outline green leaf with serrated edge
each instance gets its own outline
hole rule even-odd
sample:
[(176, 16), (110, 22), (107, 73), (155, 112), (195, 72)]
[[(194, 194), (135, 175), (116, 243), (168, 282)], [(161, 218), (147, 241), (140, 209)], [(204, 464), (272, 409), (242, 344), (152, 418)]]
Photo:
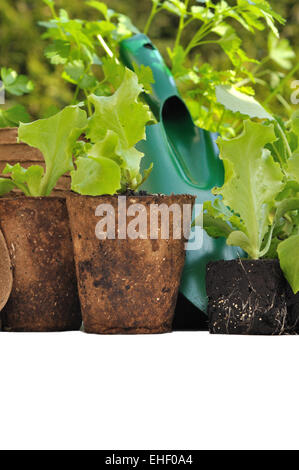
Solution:
[(1, 78), (3, 82), (5, 90), (10, 93), (17, 96), (21, 96), (24, 94), (30, 93), (34, 88), (32, 81), (28, 79), (25, 75), (18, 75), (13, 69), (9, 68), (1, 68)]
[(3, 169), (3, 174), (11, 174), (11, 178), (16, 187), (23, 191), (25, 195), (34, 197), (39, 196), (40, 184), (42, 178), (44, 174), (44, 168), (38, 165), (32, 165), (27, 169), (23, 168), (19, 163), (14, 165), (7, 164), (4, 170)]
[(289, 70), (292, 66), (292, 62), (296, 55), (289, 42), (287, 39), (279, 39), (271, 32), (268, 37), (268, 41), (269, 57), (277, 64), (284, 69)]
[(151, 92), (152, 94), (152, 89), (151, 85), (155, 82), (152, 70), (149, 66), (144, 66), (143, 64), (139, 65), (137, 63), (133, 62), (133, 68), (138, 78), (139, 83), (143, 86), (145, 92), (150, 94)]
[[(243, 244), (242, 248), (246, 251), (251, 258), (259, 258), (261, 245), (268, 228), (270, 211), (274, 204), (274, 200), (283, 187), (283, 175), (278, 163), (275, 163), (269, 151), (264, 149), (265, 144), (273, 142), (276, 138), (273, 125), (267, 126), (247, 120), (244, 123), (244, 129), (241, 135), (231, 140), (218, 139), (220, 150), (220, 158), (224, 161), (225, 173), (225, 182), (221, 188), (214, 188), (213, 193), (222, 195), (224, 204), (230, 208), (234, 213), (239, 215), (244, 225), (244, 237), (239, 238)], [(233, 243), (238, 235), (231, 234), (228, 243)]]
[(203, 227), (210, 236), (214, 238), (223, 237), (227, 238), (232, 231), (238, 229), (244, 230), (243, 224), (239, 217), (232, 212), (225, 206), (221, 200), (217, 199), (213, 201), (206, 201), (203, 207), (204, 211), (203, 218)]
[(273, 234), (275, 230), (281, 221), (285, 214), (291, 211), (299, 211), (299, 198), (294, 197), (283, 200), (276, 204), (276, 210), (273, 222), (270, 229), (265, 238), (264, 246), (260, 254), (260, 258), (261, 257), (265, 256), (268, 252), (270, 248)]
[(281, 268), (285, 276), (292, 288), (295, 295), (299, 290), (299, 235), (294, 235), (283, 241), (279, 244), (277, 250)]
[(115, 58), (105, 57), (102, 60), (102, 65), (106, 81), (112, 84), (112, 86), (116, 89), (120, 86), (123, 80), (125, 71), (125, 67), (120, 63), (116, 62)]
[(60, 177), (65, 173), (73, 169), (72, 154), (72, 148), (86, 126), (87, 120), (86, 113), (77, 106), (68, 106), (57, 114), (46, 119), (38, 120), (32, 123), (26, 124), (21, 123), (19, 130), (19, 140), (39, 149), (42, 153), (44, 157), (46, 165), (46, 171), (40, 182), (39, 195), (49, 195)]
[(18, 126), (20, 122), (28, 122), (30, 121), (30, 117), (24, 106), (20, 105), (16, 105), (4, 110), (0, 110), (0, 127), (9, 127)]
[(93, 142), (103, 139), (109, 129), (118, 134), (122, 145), (127, 148), (135, 145), (141, 140), (145, 138), (145, 126), (147, 122), (151, 120), (151, 114), (147, 105), (137, 100), (144, 88), (138, 83), (138, 79), (135, 73), (126, 68), (123, 81), (121, 85), (113, 95), (109, 97), (100, 97), (93, 95), (89, 96), (89, 101), (94, 105), (95, 111), (88, 124), (87, 135)]
[(166, 10), (174, 14), (179, 16), (187, 14), (186, 13), (186, 8), (185, 3), (179, 0), (168, 0), (164, 2), (163, 1), (162, 7)]
[(297, 145), (293, 153), (291, 158), (288, 160), (287, 165), (287, 174), (289, 178), (297, 183), (299, 183), (299, 145), (298, 147), (299, 139), (299, 111), (297, 111), (292, 115), (291, 120), (291, 129), (292, 133), (296, 136), (297, 140)]
[(87, 1), (86, 4), (93, 8), (97, 9), (105, 18), (108, 18), (108, 8), (106, 4), (102, 2), (94, 0), (89, 0), (91, 1)]
[(298, 183), (299, 183), (299, 153), (296, 153), (289, 159), (288, 164), (287, 171), (288, 177)]
[(180, 77), (187, 75), (190, 70), (185, 67), (184, 64), (186, 59), (185, 54), (184, 48), (180, 45), (177, 45), (173, 50), (169, 48), (167, 50), (169, 56), (171, 61), (171, 68), (173, 76), (177, 78)]
[(7, 194), (11, 191), (16, 187), (14, 183), (9, 179), (5, 178), (0, 178), (0, 196), (3, 196)]
[(72, 190), (82, 195), (98, 196), (104, 194), (114, 194), (121, 188), (121, 171), (119, 166), (111, 159), (99, 156), (97, 158), (87, 157), (88, 158), (80, 157), (76, 160), (76, 170), (71, 171), (72, 184), (71, 185)]
[(91, 95), (88, 100), (94, 105), (95, 111), (89, 121), (86, 135), (94, 144), (107, 138), (111, 139), (111, 135), (114, 134), (118, 137), (118, 143), (115, 149), (116, 154), (123, 162), (122, 166), (124, 170), (128, 171), (131, 179), (135, 179), (139, 171), (140, 161), (143, 155), (142, 153), (135, 149), (135, 145), (141, 140), (145, 138), (145, 125), (151, 120), (152, 116), (148, 106), (138, 100), (139, 94), (143, 91), (143, 87), (138, 83), (138, 78), (135, 73), (126, 68), (122, 84), (112, 96), (107, 97)]
[(231, 226), (225, 221), (219, 218), (214, 218), (216, 217), (211, 216), (207, 213), (203, 213), (203, 227), (205, 231), (206, 231), (208, 235), (214, 238), (224, 237), (227, 238), (233, 230)]
[(152, 162), (148, 168), (144, 170), (143, 175), (144, 176), (140, 175), (140, 178), (137, 178), (137, 185), (135, 189), (136, 189), (144, 183), (149, 177), (152, 171), (154, 166)]
[(242, 93), (232, 86), (216, 85), (216, 95), (217, 101), (223, 105), (226, 109), (246, 115), (252, 118), (257, 118), (261, 119), (274, 120), (274, 117), (270, 114), (251, 96)]
[(65, 64), (68, 60), (70, 53), (70, 45), (67, 41), (59, 40), (54, 40), (53, 43), (47, 46), (44, 53), (46, 57), (50, 60), (51, 63), (56, 65), (59, 64)]

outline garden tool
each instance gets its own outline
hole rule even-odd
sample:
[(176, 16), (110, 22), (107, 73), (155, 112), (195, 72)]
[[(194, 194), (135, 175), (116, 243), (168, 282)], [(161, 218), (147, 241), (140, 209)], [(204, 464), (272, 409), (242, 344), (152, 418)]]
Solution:
[[(146, 127), (146, 139), (138, 144), (138, 149), (144, 153), (142, 161), (142, 169), (148, 168), (153, 161), (153, 170), (142, 188), (152, 193), (189, 193), (197, 196), (196, 204), (201, 204), (205, 201), (214, 199), (211, 189), (215, 186), (222, 186), (224, 179), (224, 171), (223, 164), (218, 155), (218, 151), (215, 141), (216, 135), (195, 126), (188, 110), (177, 89), (174, 78), (164, 62), (159, 52), (146, 35), (138, 34), (123, 41), (120, 46), (121, 59), (125, 65), (133, 69), (134, 64), (147, 66), (151, 68), (155, 82), (152, 86), (152, 94), (145, 97), (158, 123)], [(212, 239), (204, 231), (203, 236), (203, 243), (200, 249), (194, 250), (187, 250), (185, 264), (180, 289), (181, 293), (200, 310), (206, 312), (207, 302), (205, 283), (206, 265), (208, 261), (223, 259), (234, 259), (238, 254), (238, 249), (227, 246), (224, 238)]]

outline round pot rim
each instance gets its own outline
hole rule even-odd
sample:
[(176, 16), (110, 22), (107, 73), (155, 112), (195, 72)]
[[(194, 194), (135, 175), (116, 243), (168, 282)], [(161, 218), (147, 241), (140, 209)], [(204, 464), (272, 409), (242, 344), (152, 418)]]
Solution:
[(60, 200), (65, 201), (65, 197), (59, 196), (37, 196), (39, 197), (27, 196), (24, 195), (20, 196), (16, 195), (15, 197), (0, 197), (0, 203), (4, 201), (5, 202), (10, 201), (8, 202), (28, 201), (33, 201), (38, 202), (48, 200)]
[(174, 194), (174, 193), (169, 195), (156, 193), (142, 194), (124, 194), (126, 193), (121, 194), (117, 194), (109, 195), (109, 194), (97, 196), (83, 195), (78, 194), (71, 191), (66, 194), (67, 199), (68, 198), (80, 198), (89, 199), (110, 198), (117, 198), (123, 196), (124, 196), (128, 198), (158, 198), (156, 197), (168, 199), (166, 198), (181, 197), (187, 197), (191, 199), (196, 199), (196, 196), (188, 193), (178, 194)]

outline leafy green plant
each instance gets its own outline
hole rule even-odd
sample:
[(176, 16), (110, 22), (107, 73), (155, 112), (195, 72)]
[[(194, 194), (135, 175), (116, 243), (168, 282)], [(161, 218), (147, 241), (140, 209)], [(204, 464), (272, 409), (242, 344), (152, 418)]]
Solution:
[[(140, 172), (140, 162), (143, 154), (134, 147), (141, 140), (145, 138), (145, 125), (151, 121), (152, 116), (148, 106), (139, 99), (140, 94), (144, 92), (143, 86), (139, 84), (137, 75), (128, 69), (124, 69), (123, 81), (112, 96), (105, 96), (89, 95), (88, 102), (93, 109), (91, 116), (88, 120), (86, 112), (77, 105), (68, 106), (54, 116), (29, 123), (21, 123), (19, 130), (19, 139), (23, 142), (40, 150), (44, 156), (46, 171), (41, 165), (32, 165), (27, 170), (18, 163), (14, 165), (7, 164), (3, 172), (11, 178), (0, 178), (0, 195), (4, 195), (11, 190), (17, 188), (28, 196), (49, 196), (59, 178), (64, 174), (70, 172), (72, 181), (72, 190), (83, 195), (90, 195), (113, 194), (117, 192), (124, 192), (128, 189), (135, 190), (150, 173), (151, 168), (145, 171), (143, 177)], [(77, 140), (82, 134), (86, 134), (84, 140)]]
[[(88, 143), (82, 146), (77, 152), (76, 169), (71, 172), (73, 191), (86, 195), (113, 194), (118, 191), (124, 192), (128, 189), (137, 189), (144, 180), (140, 172), (140, 162), (143, 154), (134, 147), (141, 140), (145, 138), (145, 125), (150, 121), (152, 116), (147, 105), (141, 102), (138, 98), (144, 89), (138, 82), (138, 78), (136, 74), (128, 69), (125, 69), (123, 80), (116, 92), (110, 97), (92, 95), (87, 99), (94, 106), (94, 111), (88, 122), (86, 133)], [(145, 172), (145, 178), (149, 175), (150, 169)]]
[[(92, 112), (91, 102), (87, 99), (91, 94), (100, 96), (113, 94), (120, 84), (124, 75), (124, 67), (118, 59), (118, 46), (120, 41), (133, 33), (138, 32), (126, 16), (108, 8), (105, 3), (93, 0), (85, 2), (87, 6), (96, 9), (99, 15), (98, 21), (89, 21), (81, 19), (71, 19), (66, 11), (62, 9), (56, 11), (54, 0), (42, 0), (49, 6), (53, 18), (46, 22), (38, 23), (47, 30), (43, 35), (44, 39), (50, 40), (49, 44), (45, 49), (45, 55), (54, 66), (62, 67), (62, 78), (68, 82), (74, 87), (73, 104), (84, 101), (89, 116)], [(150, 90), (150, 84), (153, 80), (150, 68), (142, 67), (135, 70), (146, 90)]]
[[(283, 25), (285, 22), (281, 16), (274, 11), (269, 2), (262, 0), (238, 0), (229, 3), (224, 0), (215, 3), (210, 0), (196, 2), (189, 0), (170, 0), (164, 1), (152, 0), (152, 9), (143, 32), (148, 33), (151, 25), (157, 14), (165, 12), (175, 15), (178, 19), (178, 24), (173, 47), (168, 49), (168, 53), (171, 63), (171, 68), (183, 97), (188, 105), (197, 125), (206, 129), (234, 136), (242, 123), (242, 116), (233, 115), (215, 93), (215, 88), (229, 88), (253, 97), (255, 88), (259, 87), (263, 89), (262, 93), (266, 95), (264, 106), (270, 106), (276, 97), (284, 107), (286, 116), (290, 115), (291, 109), (282, 94), (283, 89), (298, 69), (298, 65), (293, 66), (295, 55), (287, 39), (279, 39), (277, 24)], [(237, 31), (240, 27), (252, 34), (270, 28), (268, 43), (268, 54), (261, 61), (248, 57), (242, 45), (242, 41)], [(200, 55), (201, 47), (219, 46), (230, 61), (229, 70), (219, 71), (209, 63), (202, 63)]]
[(225, 182), (221, 188), (214, 188), (213, 193), (221, 197), (213, 202), (209, 201), (204, 204), (203, 225), (208, 234), (214, 237), (226, 237), (228, 245), (239, 246), (253, 259), (267, 257), (274, 258), (278, 257), (282, 268), (295, 293), (299, 291), (299, 259), (298, 255), (299, 235), (299, 114), (295, 113), (289, 123), (281, 123), (278, 130), (273, 120), (261, 122), (245, 121), (243, 132), (238, 136), (232, 139), (219, 138), (220, 156), (223, 160), (225, 171)]
[(29, 123), (21, 123), (19, 129), (19, 139), (31, 146), (39, 149), (45, 158), (46, 172), (41, 165), (33, 165), (26, 169), (22, 167), (19, 163), (12, 166), (8, 164), (2, 174), (11, 174), (10, 179), (0, 178), (0, 196), (15, 188), (19, 188), (26, 196), (48, 196), (51, 192), (60, 177), (65, 173), (73, 169), (72, 150), (75, 143), (87, 125), (86, 113), (77, 106), (69, 106), (54, 116)]
[[(10, 68), (1, 67), (0, 71), (0, 75), (2, 84), (0, 87), (0, 93), (7, 93), (14, 96), (18, 97), (29, 93), (33, 91), (34, 87), (32, 81), (28, 79), (25, 75), (18, 75), (16, 71)], [(4, 109), (0, 109), (0, 127), (9, 127), (18, 126), (20, 121), (23, 122), (30, 122), (30, 117), (25, 108), (21, 104), (17, 104)]]

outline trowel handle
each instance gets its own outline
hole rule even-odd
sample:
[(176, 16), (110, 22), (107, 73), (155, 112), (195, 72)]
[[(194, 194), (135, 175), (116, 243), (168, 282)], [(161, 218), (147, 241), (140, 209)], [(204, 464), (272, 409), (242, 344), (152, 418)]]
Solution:
[(142, 34), (138, 34), (128, 39), (122, 41), (120, 45), (120, 56), (124, 64), (133, 70), (133, 64), (148, 66), (152, 69), (155, 82), (152, 86), (153, 91), (152, 95), (145, 95), (153, 112), (158, 120), (164, 101), (171, 96), (179, 96), (175, 81), (170, 71), (166, 65), (161, 55), (146, 35)]

